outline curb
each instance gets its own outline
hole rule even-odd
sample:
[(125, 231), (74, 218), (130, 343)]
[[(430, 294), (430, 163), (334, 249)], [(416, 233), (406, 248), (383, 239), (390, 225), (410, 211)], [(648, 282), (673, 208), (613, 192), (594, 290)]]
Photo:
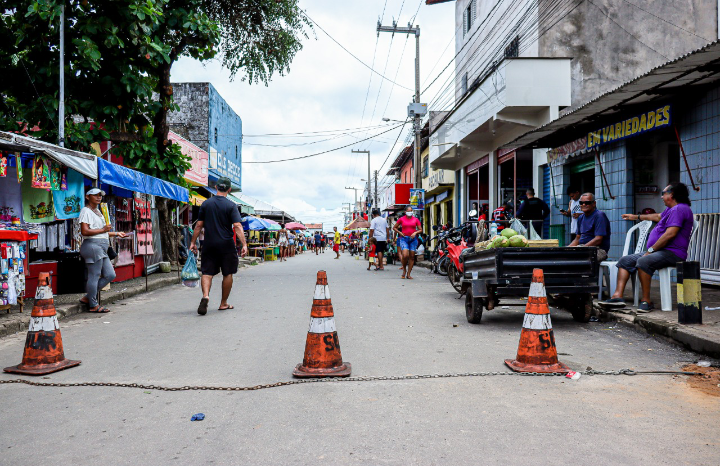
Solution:
[(618, 312), (608, 311), (607, 315), (609, 319), (644, 332), (652, 336), (659, 335), (668, 339), (692, 351), (710, 356), (716, 358), (720, 358), (720, 334), (706, 330), (702, 325), (695, 326), (676, 323), (641, 315), (631, 315)]
[[(142, 294), (146, 292), (144, 284), (130, 289), (123, 289), (116, 291), (112, 290), (108, 292), (101, 293), (101, 302), (104, 304), (110, 304)], [(30, 319), (30, 312), (26, 312), (19, 316), (19, 319), (0, 324), (0, 338), (4, 337), (27, 330)], [(58, 320), (82, 313), (84, 306), (77, 304), (56, 305), (56, 311)], [(180, 283), (176, 274), (172, 274), (172, 276), (160, 278), (148, 283), (148, 292)]]

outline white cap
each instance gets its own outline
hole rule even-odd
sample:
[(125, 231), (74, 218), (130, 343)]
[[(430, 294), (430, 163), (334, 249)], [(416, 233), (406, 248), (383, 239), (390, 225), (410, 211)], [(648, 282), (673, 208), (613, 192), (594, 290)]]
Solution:
[(107, 195), (106, 194), (104, 191), (98, 188), (93, 188), (86, 192), (86, 194), (91, 195), (100, 194), (103, 196)]

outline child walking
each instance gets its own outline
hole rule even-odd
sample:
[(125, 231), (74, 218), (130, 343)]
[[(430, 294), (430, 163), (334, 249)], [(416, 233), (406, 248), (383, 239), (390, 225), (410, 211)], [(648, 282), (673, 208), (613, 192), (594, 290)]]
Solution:
[(375, 264), (375, 268), (377, 271), (378, 267), (378, 266), (376, 262), (376, 240), (373, 236), (368, 242), (369, 262), (369, 264), (367, 270), (370, 270), (372, 264)]

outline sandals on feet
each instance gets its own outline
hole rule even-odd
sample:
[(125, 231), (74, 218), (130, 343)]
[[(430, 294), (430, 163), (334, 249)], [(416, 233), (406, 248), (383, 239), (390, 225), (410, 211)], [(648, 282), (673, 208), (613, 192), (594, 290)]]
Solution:
[(225, 310), (229, 310), (234, 309), (234, 307), (233, 305), (229, 305), (226, 307), (219, 307), (218, 310), (220, 311)]
[(654, 306), (652, 302), (646, 301), (642, 301), (638, 309), (641, 311), (648, 311), (648, 312), (654, 309)]
[(199, 315), (205, 315), (207, 312), (209, 300), (208, 298), (202, 298), (198, 307), (197, 311)]
[(108, 313), (111, 311), (107, 308), (98, 306), (93, 307), (95, 308), (88, 309), (87, 313), (88, 312), (95, 313)]

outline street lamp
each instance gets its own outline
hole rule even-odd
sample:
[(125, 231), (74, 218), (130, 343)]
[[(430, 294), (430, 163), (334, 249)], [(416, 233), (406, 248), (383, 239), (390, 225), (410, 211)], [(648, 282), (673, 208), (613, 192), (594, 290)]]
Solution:
[(382, 121), (387, 122), (393, 121), (394, 122), (404, 123), (408, 120), (399, 120), (391, 119), (383, 116)]

